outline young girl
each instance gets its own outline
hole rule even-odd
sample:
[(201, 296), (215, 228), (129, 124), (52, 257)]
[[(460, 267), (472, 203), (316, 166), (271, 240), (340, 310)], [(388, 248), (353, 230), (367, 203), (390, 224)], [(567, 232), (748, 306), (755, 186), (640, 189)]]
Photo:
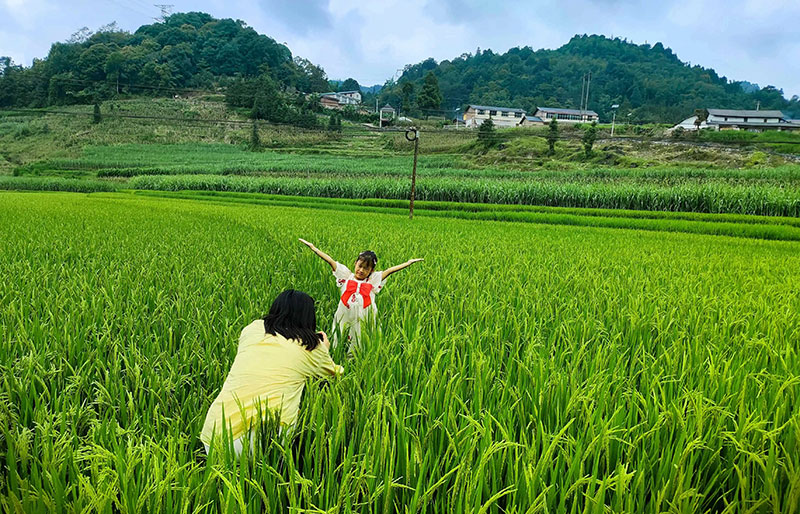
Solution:
[(348, 338), (351, 342), (347, 352), (352, 352), (358, 345), (362, 321), (377, 314), (377, 309), (375, 303), (375, 295), (382, 290), (385, 281), (388, 276), (411, 265), (424, 259), (419, 258), (410, 260), (402, 264), (387, 269), (383, 271), (374, 271), (378, 260), (375, 253), (371, 251), (363, 251), (357, 258), (352, 272), (344, 265), (335, 261), (308, 241), (298, 239), (330, 265), (341, 293), (334, 319), (333, 333), (334, 337), (333, 345), (338, 344), (337, 327), (343, 332), (349, 330)]

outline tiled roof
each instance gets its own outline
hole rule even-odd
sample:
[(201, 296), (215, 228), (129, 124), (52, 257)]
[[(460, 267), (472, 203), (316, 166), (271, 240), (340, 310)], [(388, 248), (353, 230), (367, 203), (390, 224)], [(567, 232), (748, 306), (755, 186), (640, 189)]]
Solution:
[(537, 110), (541, 110), (541, 111), (559, 114), (567, 114), (582, 115), (582, 114), (594, 116), (599, 116), (596, 112), (589, 110), (584, 110), (584, 111), (573, 109), (554, 108), (548, 107), (537, 107)]
[(706, 109), (710, 115), (736, 117), (761, 117), (774, 118), (776, 117), (783, 118), (784, 114), (780, 111), (776, 110), (742, 110), (720, 109)]
[(478, 110), (493, 110), (503, 112), (514, 112), (525, 113), (525, 111), (521, 109), (502, 107), (492, 106), (470, 105), (468, 107)]

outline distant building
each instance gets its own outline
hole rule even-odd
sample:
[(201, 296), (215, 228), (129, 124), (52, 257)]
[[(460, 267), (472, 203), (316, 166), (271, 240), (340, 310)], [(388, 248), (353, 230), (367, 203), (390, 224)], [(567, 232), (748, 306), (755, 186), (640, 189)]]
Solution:
[(345, 91), (341, 92), (332, 92), (322, 93), (320, 96), (320, 102), (323, 107), (330, 109), (342, 109), (344, 106), (349, 105), (356, 107), (360, 106), (362, 98), (360, 91)]
[(596, 112), (589, 110), (583, 110), (567, 109), (547, 107), (538, 107), (534, 114), (546, 123), (548, 123), (553, 119), (557, 119), (558, 122), (576, 123), (585, 122), (595, 122), (599, 120), (599, 116)]
[(328, 95), (320, 96), (320, 103), (324, 108), (331, 109), (341, 109), (342, 107), (337, 98), (333, 96)]
[(525, 114), (525, 110), (512, 108), (491, 106), (470, 105), (464, 114), (464, 119), (466, 127), (478, 127), (486, 120), (491, 118), (496, 127), (512, 127), (518, 125)]
[(519, 126), (527, 127), (530, 126), (543, 126), (547, 124), (542, 119), (537, 116), (531, 115), (524, 115), (519, 123)]
[(396, 111), (391, 105), (387, 104), (379, 110), (379, 126), (382, 127), (389, 126), (392, 122), (396, 115)]
[(692, 116), (684, 120), (672, 129), (682, 128), (690, 131), (699, 129), (726, 130), (744, 130), (758, 132), (765, 130), (800, 130), (800, 121), (787, 118), (780, 110), (740, 110), (718, 109), (707, 109), (708, 115), (707, 119), (699, 124), (699, 128), (695, 123), (698, 116)]

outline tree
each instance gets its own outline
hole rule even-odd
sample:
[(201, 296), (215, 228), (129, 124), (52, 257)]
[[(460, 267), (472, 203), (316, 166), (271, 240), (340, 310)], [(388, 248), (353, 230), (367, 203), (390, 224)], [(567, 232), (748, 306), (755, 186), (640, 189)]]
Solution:
[(252, 126), (250, 146), (250, 151), (257, 151), (261, 148), (261, 144), (259, 134), (257, 123), (257, 120), (253, 120)]
[(697, 131), (699, 129), (701, 124), (707, 120), (708, 116), (708, 111), (705, 109), (695, 109), (695, 114), (694, 114), (696, 118), (694, 122)]
[(336, 113), (332, 113), (329, 117), (328, 130), (331, 131), (341, 132), (341, 116)]
[(410, 108), (411, 104), (411, 98), (414, 92), (414, 86), (413, 82), (407, 81), (402, 83), (401, 87), (402, 101), (401, 108), (406, 110)]
[(558, 139), (558, 134), (559, 132), (557, 120), (558, 119), (554, 118), (550, 121), (549, 126), (548, 133), (546, 138), (548, 143), (549, 149), (549, 155), (555, 155), (555, 144)]
[(417, 103), (420, 109), (424, 111), (433, 111), (438, 110), (442, 102), (442, 97), (436, 76), (431, 70), (425, 77), (424, 81), (417, 99)]
[(338, 91), (361, 91), (361, 88), (359, 84), (356, 80), (352, 78), (347, 78), (339, 87)]
[(256, 96), (251, 111), (251, 118), (258, 121), (259, 119), (266, 120), (270, 115), (270, 108), (274, 106), (273, 102), (269, 101), (267, 97), (263, 92), (259, 92)]
[(590, 126), (585, 129), (582, 139), (582, 141), (584, 148), (585, 154), (587, 158), (591, 156), (593, 146), (596, 140), (597, 132), (596, 126), (596, 122), (592, 122)]
[(496, 145), (497, 137), (495, 126), (491, 118), (490, 118), (482, 122), (478, 130), (478, 141), (485, 151)]
[(116, 51), (109, 54), (104, 65), (104, 70), (107, 76), (107, 77), (115, 79), (115, 84), (116, 93), (119, 94), (119, 86), (120, 76), (125, 64), (125, 56), (121, 51)]

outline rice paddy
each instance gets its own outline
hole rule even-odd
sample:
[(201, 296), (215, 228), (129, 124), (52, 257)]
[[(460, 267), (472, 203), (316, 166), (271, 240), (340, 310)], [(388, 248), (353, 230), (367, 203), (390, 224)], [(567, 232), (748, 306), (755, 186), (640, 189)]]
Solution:
[[(277, 204), (213, 201), (112, 193), (0, 193), (0, 508), (8, 512), (218, 512), (741, 513), (800, 513), (800, 242), (643, 230), (422, 216), (412, 221), (388, 209), (366, 212), (325, 200)], [(425, 263), (391, 277), (377, 300), (380, 330), (367, 334), (364, 352), (351, 361), (338, 351), (332, 356), (346, 368), (343, 378), (307, 385), (297, 431), (283, 438), (270, 423), (262, 428), (253, 451), (237, 458), (223, 452), (206, 456), (197, 437), (208, 406), (219, 389), (235, 354), (239, 330), (265, 313), (275, 295), (287, 287), (303, 290), (316, 297), (320, 329), (330, 326), (338, 293), (327, 267), (296, 242), (302, 236), (344, 262), (370, 247), (387, 267), (415, 255)], [(796, 230), (794, 222), (731, 216), (718, 218), (733, 227), (773, 226)], [(650, 216), (657, 223), (716, 223), (710, 214), (666, 213)], [(489, 205), (464, 213), (500, 212)]]

